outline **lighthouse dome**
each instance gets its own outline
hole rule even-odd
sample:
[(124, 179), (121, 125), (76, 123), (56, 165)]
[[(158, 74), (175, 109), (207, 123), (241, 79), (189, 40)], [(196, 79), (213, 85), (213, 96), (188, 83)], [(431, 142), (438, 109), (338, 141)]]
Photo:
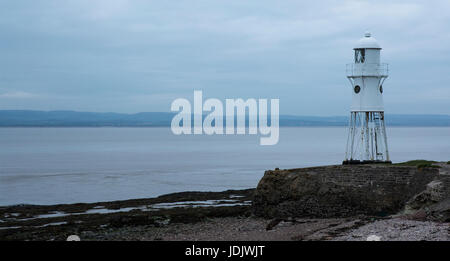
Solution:
[(363, 38), (360, 39), (357, 43), (354, 49), (381, 49), (381, 48), (377, 41), (374, 37), (372, 37), (370, 32), (366, 32)]

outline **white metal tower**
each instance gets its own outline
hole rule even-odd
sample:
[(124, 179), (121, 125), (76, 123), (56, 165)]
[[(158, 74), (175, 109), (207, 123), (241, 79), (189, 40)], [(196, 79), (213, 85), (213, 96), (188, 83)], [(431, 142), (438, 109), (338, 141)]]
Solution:
[(347, 64), (346, 73), (352, 87), (352, 102), (345, 159), (342, 164), (374, 163), (381, 162), (390, 163), (384, 117), (384, 110), (382, 94), (383, 92), (383, 83), (388, 76), (388, 64), (384, 63), (380, 63), (380, 55), (381, 47), (368, 31), (363, 38), (358, 41), (354, 50), (354, 63)]

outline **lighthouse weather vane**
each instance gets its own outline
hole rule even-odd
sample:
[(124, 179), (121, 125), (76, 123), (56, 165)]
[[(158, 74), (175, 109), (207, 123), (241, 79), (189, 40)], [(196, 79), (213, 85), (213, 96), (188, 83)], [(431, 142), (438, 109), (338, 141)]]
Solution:
[(384, 63), (380, 63), (380, 54), (381, 48), (374, 37), (367, 31), (362, 39), (358, 41), (354, 50), (354, 63), (347, 64), (346, 72), (352, 88), (352, 103), (350, 117), (345, 159), (342, 164), (377, 163), (390, 163), (385, 124), (384, 118), (383, 93), (383, 84), (388, 75), (388, 64)]

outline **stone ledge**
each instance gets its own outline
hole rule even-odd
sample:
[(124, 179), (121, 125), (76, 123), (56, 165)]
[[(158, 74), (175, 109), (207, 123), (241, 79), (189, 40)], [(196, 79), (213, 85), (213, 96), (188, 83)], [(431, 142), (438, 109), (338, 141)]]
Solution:
[(375, 165), (337, 165), (284, 170), (270, 170), (265, 172), (256, 189), (253, 204), (254, 213), (258, 216), (269, 217), (317, 217), (321, 218), (338, 217), (346, 217), (360, 215), (371, 215), (382, 216), (396, 213), (403, 208), (408, 200), (425, 189), (427, 184), (433, 180), (440, 172), (434, 168), (417, 169), (416, 167), (373, 164)]

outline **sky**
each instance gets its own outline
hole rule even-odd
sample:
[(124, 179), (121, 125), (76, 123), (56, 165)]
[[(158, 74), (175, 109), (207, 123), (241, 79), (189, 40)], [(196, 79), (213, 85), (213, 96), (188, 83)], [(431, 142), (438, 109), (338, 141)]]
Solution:
[(154, 1), (148, 0), (0, 0), (0, 109), (65, 110), (132, 113), (154, 111), (170, 111), (171, 102), (179, 97), (193, 100), (193, 90), (202, 90), (204, 98), (280, 99), (280, 114), (327, 116), (349, 114), (352, 88), (346, 77), (345, 65), (352, 62), (354, 44), (368, 29), (383, 48), (381, 61), (389, 63), (390, 75), (383, 85), (386, 114), (450, 114), (450, 1), (338, 1), (201, 0)]

